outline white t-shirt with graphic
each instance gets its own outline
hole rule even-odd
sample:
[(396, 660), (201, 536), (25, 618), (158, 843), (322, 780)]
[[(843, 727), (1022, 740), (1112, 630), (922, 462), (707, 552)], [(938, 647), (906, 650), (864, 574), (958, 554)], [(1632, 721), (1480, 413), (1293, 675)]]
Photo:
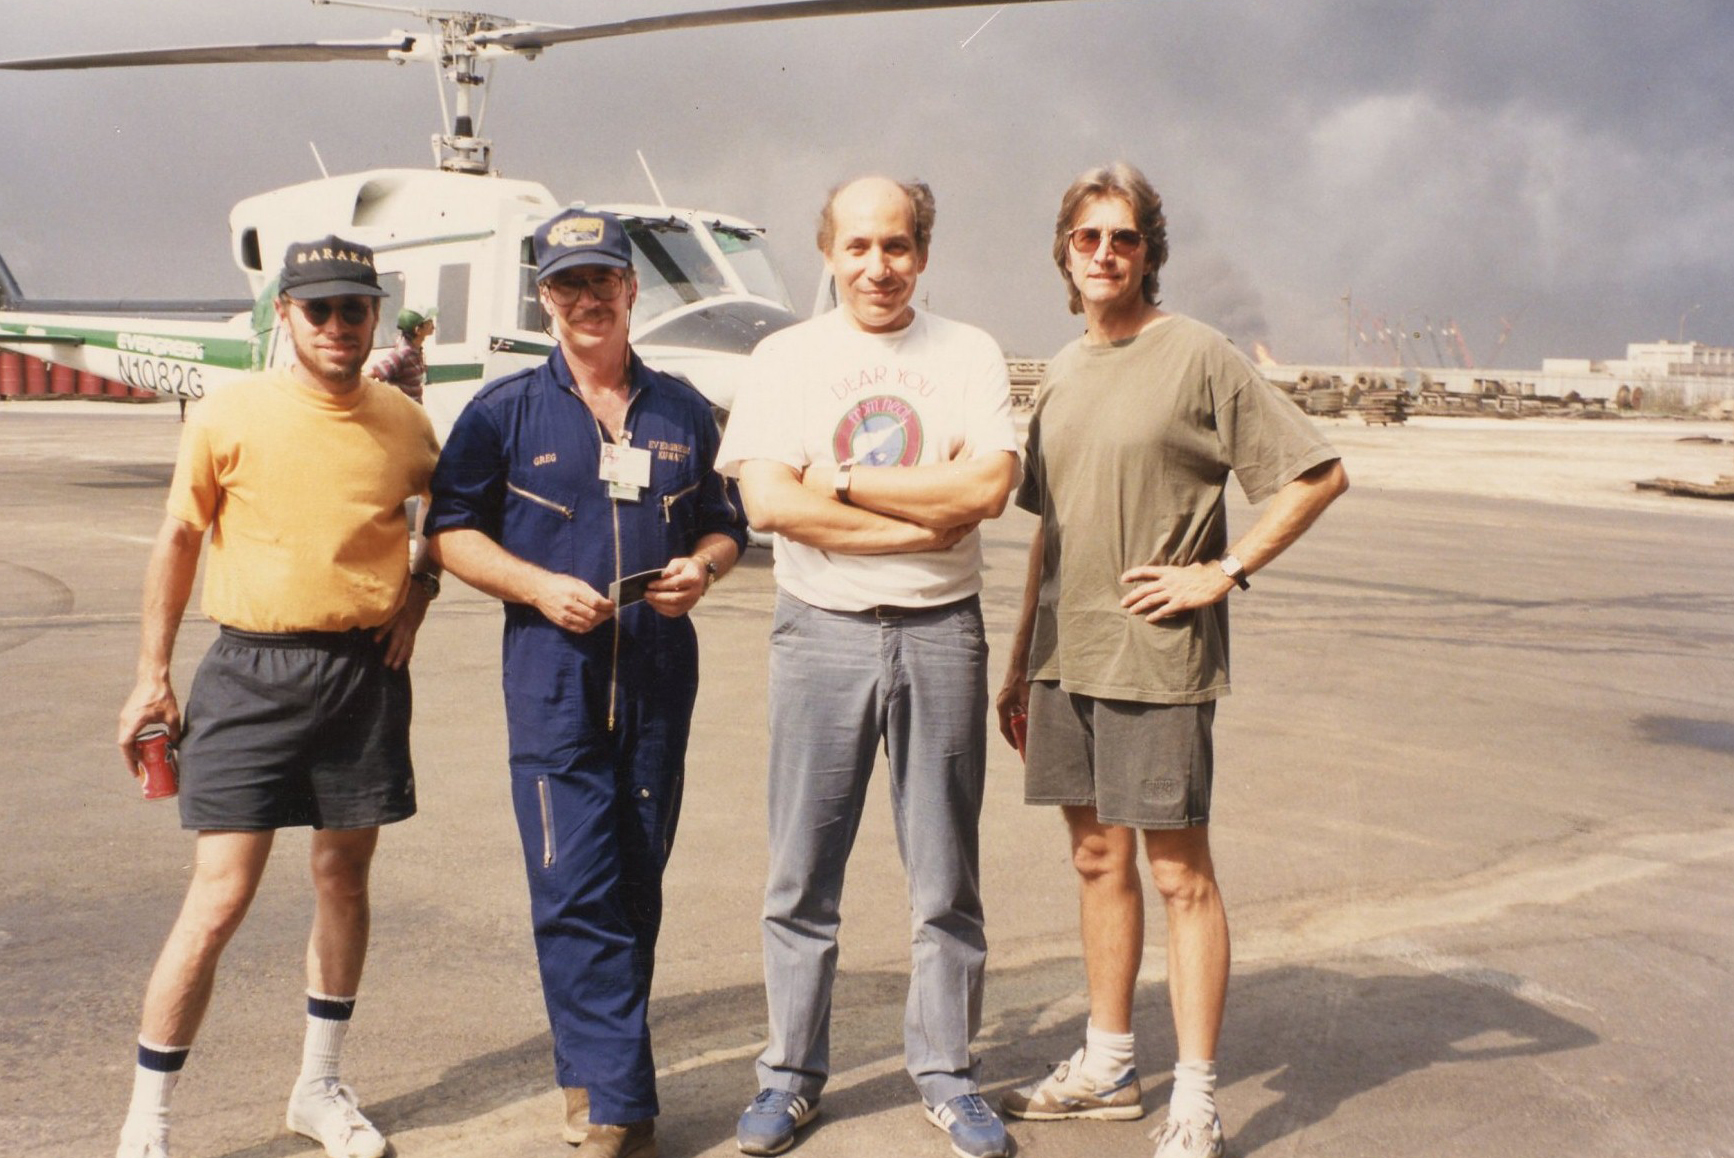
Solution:
[[(832, 465), (851, 458), (865, 466), (918, 465), (950, 461), (966, 443), (972, 456), (1017, 451), (1005, 360), (996, 342), (983, 330), (918, 311), (909, 327), (882, 335), (859, 330), (840, 309), (766, 337), (752, 355), (748, 384), (738, 395), (718, 454), (717, 469), (736, 477), (743, 461), (763, 458), (801, 469), (811, 464)], [(858, 611), (885, 604), (910, 607), (938, 606), (980, 591), (981, 550), (978, 530), (944, 551), (865, 556), (829, 552), (774, 536), (774, 574), (779, 585), (804, 602), (833, 611)]]

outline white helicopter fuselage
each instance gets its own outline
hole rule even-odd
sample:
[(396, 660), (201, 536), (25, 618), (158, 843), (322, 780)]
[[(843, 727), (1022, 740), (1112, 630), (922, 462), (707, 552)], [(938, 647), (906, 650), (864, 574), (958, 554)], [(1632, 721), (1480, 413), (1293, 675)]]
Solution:
[[(0, 346), (82, 369), (169, 397), (193, 400), (254, 369), (285, 364), (292, 354), (271, 307), (281, 256), (288, 244), (334, 234), (372, 247), (386, 293), (374, 342), (380, 356), (391, 346), (398, 309), (436, 310), (436, 332), (422, 349), (428, 367), (424, 401), (442, 437), (482, 383), (543, 361), (554, 348), (536, 292), (531, 240), (537, 226), (565, 207), (540, 183), (432, 170), (389, 169), (319, 179), (246, 198), (230, 212), (231, 252), (256, 302), (253, 311), (220, 322), (32, 312), (0, 309)], [(760, 338), (797, 320), (756, 226), (728, 215), (659, 206), (593, 205), (619, 214), (628, 221), (640, 287), (632, 328), (634, 348), (652, 367), (687, 378), (723, 414), (731, 407), (748, 355)]]
[[(428, 170), (382, 170), (304, 183), (243, 200), (230, 215), (233, 252), (255, 295), (272, 293), (277, 259), (289, 242), (333, 234), (371, 246), (386, 291), (376, 345), (388, 346), (399, 307), (437, 313), (435, 333), (422, 350), (428, 367), (424, 400), (438, 428), (445, 431), (480, 384), (544, 360), (554, 347), (537, 297), (530, 239), (537, 227), (564, 207), (541, 183)], [(594, 206), (626, 217), (641, 287), (631, 330), (635, 348), (651, 366), (687, 378), (722, 412), (731, 407), (745, 357), (759, 338), (796, 320), (781, 283), (770, 266), (758, 230), (740, 219), (692, 210), (615, 204)], [(265, 363), (274, 365), (288, 355), (274, 340)]]

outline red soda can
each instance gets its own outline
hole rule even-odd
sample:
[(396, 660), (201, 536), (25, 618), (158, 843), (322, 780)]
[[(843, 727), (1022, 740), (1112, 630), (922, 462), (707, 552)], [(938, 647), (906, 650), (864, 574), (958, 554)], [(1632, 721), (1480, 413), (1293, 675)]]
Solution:
[(1027, 732), (1027, 714), (1021, 711), (1013, 713), (1008, 720), (1015, 743), (1016, 748), (1021, 758), (1025, 756)]
[(153, 724), (142, 729), (135, 738), (142, 778), (142, 793), (145, 800), (155, 800), (175, 796), (178, 791), (178, 770), (176, 752), (169, 740), (169, 729), (163, 724)]

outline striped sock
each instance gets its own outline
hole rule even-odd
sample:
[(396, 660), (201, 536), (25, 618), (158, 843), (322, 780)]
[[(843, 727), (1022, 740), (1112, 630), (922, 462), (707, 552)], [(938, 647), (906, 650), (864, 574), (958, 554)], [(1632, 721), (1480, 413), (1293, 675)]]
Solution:
[(191, 1047), (166, 1046), (147, 1042), (142, 1038), (138, 1041), (134, 1088), (122, 1132), (123, 1137), (156, 1138), (166, 1146), (170, 1099)]
[(323, 1080), (337, 1080), (341, 1050), (356, 1001), (355, 997), (333, 997), (309, 992), (307, 996), (307, 1024), (302, 1067), (298, 1081), (303, 1084)]

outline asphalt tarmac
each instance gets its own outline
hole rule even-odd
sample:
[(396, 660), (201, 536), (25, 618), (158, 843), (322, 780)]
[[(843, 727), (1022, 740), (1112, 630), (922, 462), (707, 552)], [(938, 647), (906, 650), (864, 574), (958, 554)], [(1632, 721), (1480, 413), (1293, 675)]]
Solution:
[[(1234, 606), (1234, 695), (1219, 709), (1213, 837), (1236, 944), (1219, 1091), (1231, 1155), (1729, 1157), (1734, 1116), (1734, 872), (1734, 542), (1727, 520), (1356, 487)], [(162, 509), (178, 431), (173, 408), (36, 404), (0, 405), (0, 870), (0, 1155), (109, 1155), (128, 1097), (141, 989), (185, 888), (192, 845), (170, 804), (142, 802), (113, 749), (114, 717), (133, 679), (141, 573)], [(403, 1158), (559, 1156), (558, 1109), (505, 773), (496, 604), (451, 581), (423, 629), (414, 666), (420, 816), (387, 831), (375, 866), (373, 944), (344, 1069)], [(766, 636), (773, 589), (767, 552), (756, 552), (697, 609), (704, 669), (653, 1004), (666, 1156), (729, 1155), (765, 1028), (757, 921), (763, 872)], [(225, 955), (214, 1003), (175, 1100), (176, 1158), (277, 1158), (318, 1152), (283, 1128), (283, 1101), (300, 1062), (307, 834), (283, 832), (251, 916)], [(1057, 815), (1023, 805), (1017, 757), (995, 740), (982, 839), (991, 954), (980, 1052), (989, 1096), (1068, 1055), (1081, 1041), (1085, 1010), (1072, 876)], [(908, 915), (883, 792), (876, 790), (851, 866), (834, 1021), (834, 1075), (819, 1119), (793, 1153), (804, 1158), (948, 1154), (901, 1068)], [(1012, 1124), (1025, 1158), (1148, 1156), (1173, 1061), (1159, 907), (1152, 905), (1136, 1025), (1148, 1116), (1142, 1123)], [(1032, 520), (1017, 512), (986, 528), (986, 607), (998, 682)], [(177, 688), (183, 692), (214, 628), (190, 615), (176, 655)]]

